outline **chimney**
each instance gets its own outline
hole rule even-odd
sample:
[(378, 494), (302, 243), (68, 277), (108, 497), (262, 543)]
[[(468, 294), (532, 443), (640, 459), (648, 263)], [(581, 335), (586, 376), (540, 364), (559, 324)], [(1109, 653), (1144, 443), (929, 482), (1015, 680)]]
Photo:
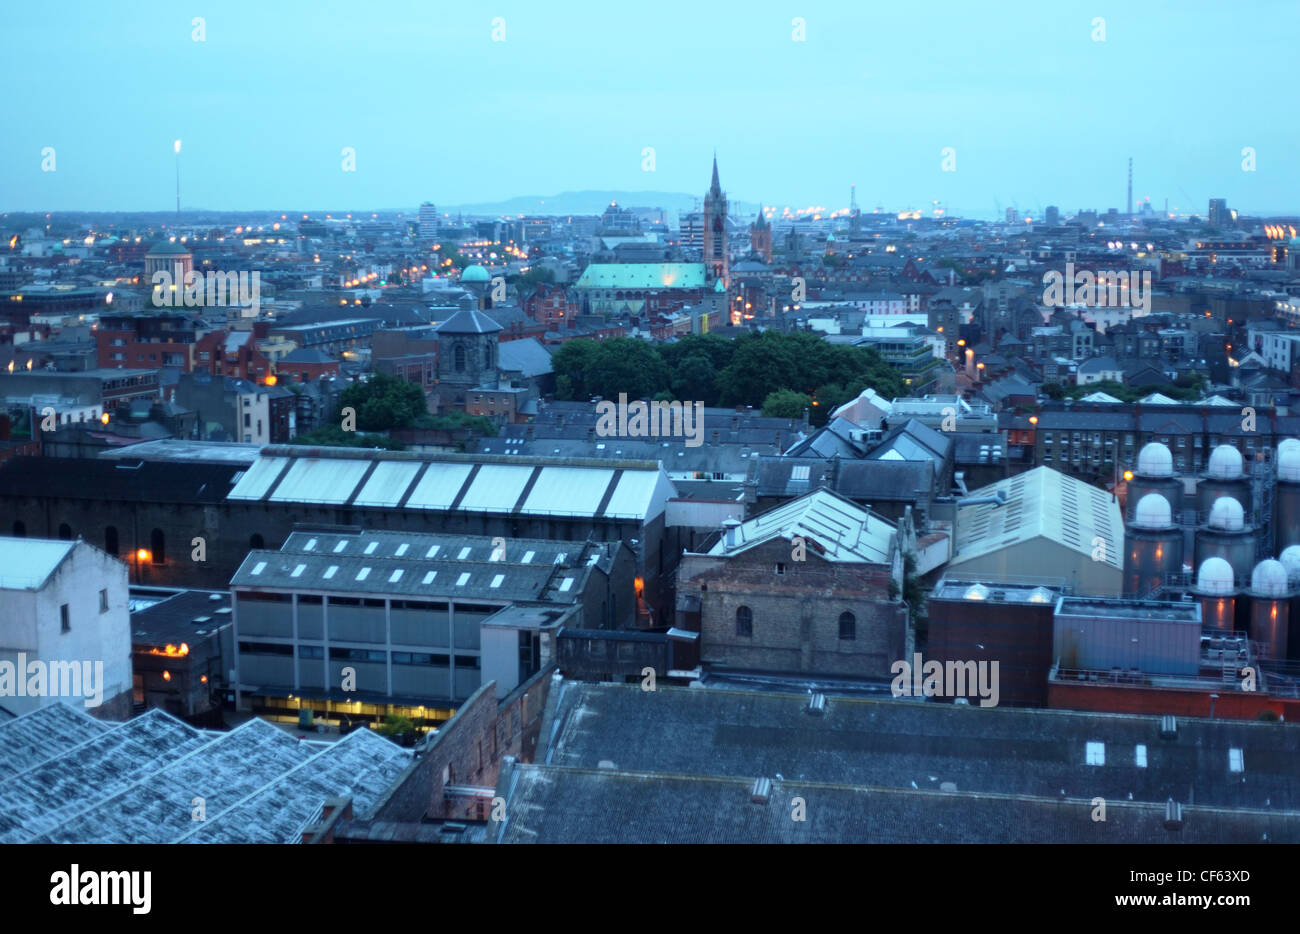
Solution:
[(725, 546), (729, 549), (734, 549), (738, 543), (738, 530), (741, 523), (735, 519), (727, 519), (723, 524)]

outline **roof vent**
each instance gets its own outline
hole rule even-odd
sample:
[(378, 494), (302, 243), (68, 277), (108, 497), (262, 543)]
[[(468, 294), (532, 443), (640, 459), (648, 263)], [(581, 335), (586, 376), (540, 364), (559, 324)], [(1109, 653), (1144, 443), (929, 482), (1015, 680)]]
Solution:
[(211, 593), (208, 599), (212, 602), (217, 602), (221, 601), (225, 599), (227, 595), (220, 593)]
[(815, 693), (810, 696), (806, 711), (809, 715), (820, 716), (824, 715), (826, 704), (826, 695), (819, 693)]
[(1166, 740), (1172, 740), (1177, 738), (1178, 731), (1176, 717), (1173, 715), (1164, 715), (1161, 720), (1160, 737)]
[(195, 618), (191, 621), (195, 624), (204, 624), (212, 621), (210, 616), (200, 616)]
[(1180, 831), (1183, 825), (1182, 806), (1171, 798), (1167, 802), (1165, 810), (1164, 826), (1167, 831)]
[(958, 789), (956, 783), (949, 781), (940, 783), (940, 791), (946, 793), (955, 793)]
[(756, 779), (751, 789), (751, 802), (757, 804), (767, 804), (770, 798), (772, 787), (772, 781), (768, 778), (764, 777)]
[(447, 834), (460, 834), (465, 832), (467, 828), (466, 824), (458, 822), (447, 822), (442, 825), (439, 832)]
[(617, 768), (616, 764), (611, 760), (601, 760), (598, 764), (597, 769), (604, 769), (613, 770)]

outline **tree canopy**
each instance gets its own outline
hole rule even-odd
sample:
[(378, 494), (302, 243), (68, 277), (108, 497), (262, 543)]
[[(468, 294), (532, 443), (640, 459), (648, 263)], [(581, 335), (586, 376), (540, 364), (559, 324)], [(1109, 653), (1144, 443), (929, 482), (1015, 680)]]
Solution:
[(342, 424), (341, 410), (350, 406), (356, 413), (356, 428), (361, 431), (382, 431), (412, 427), (419, 418), (429, 411), (423, 389), (417, 384), (386, 373), (376, 372), (368, 382), (353, 383), (341, 393), (336, 421)]

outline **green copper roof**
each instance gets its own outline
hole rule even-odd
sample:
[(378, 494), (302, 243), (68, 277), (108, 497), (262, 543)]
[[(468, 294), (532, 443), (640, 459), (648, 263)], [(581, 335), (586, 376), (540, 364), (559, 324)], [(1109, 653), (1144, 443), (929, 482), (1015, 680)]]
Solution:
[(705, 284), (705, 266), (700, 263), (627, 263), (623, 264), (590, 264), (575, 284), (575, 288), (610, 289), (704, 288)]

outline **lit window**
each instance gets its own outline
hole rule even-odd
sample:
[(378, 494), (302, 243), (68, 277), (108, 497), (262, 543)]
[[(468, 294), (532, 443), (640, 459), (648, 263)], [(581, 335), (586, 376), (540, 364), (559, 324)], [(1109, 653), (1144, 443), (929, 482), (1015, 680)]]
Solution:
[(1099, 766), (1104, 765), (1105, 760), (1104, 743), (1098, 742), (1086, 742), (1086, 764), (1090, 765)]
[(1240, 772), (1244, 771), (1244, 763), (1243, 750), (1239, 748), (1231, 748), (1229, 751), (1229, 768), (1231, 772)]
[(1137, 767), (1143, 768), (1147, 768), (1147, 747), (1143, 744), (1137, 744), (1135, 751), (1135, 762)]

